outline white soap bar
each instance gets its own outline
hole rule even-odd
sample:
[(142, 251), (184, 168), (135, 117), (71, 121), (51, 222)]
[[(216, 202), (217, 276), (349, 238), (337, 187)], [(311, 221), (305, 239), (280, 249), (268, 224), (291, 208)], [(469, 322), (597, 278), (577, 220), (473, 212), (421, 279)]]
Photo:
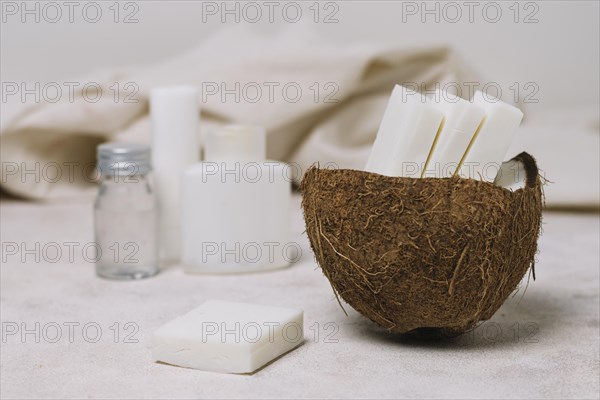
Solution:
[(443, 126), (437, 136), (427, 163), (426, 170), (424, 174), (425, 177), (436, 177), (440, 178), (453, 176), (459, 166), (462, 159), (473, 137), (476, 133), (484, 118), (485, 112), (483, 108), (468, 101), (453, 95), (446, 92), (439, 91), (436, 94), (436, 104), (444, 114), (444, 119)]
[(433, 101), (418, 93), (397, 84), (394, 88), (386, 109), (368, 160), (365, 170), (384, 175), (420, 178), (426, 160), (443, 118), (442, 112), (434, 105)]
[(517, 108), (492, 97), (484, 95), (481, 91), (477, 91), (474, 96), (472, 102), (485, 110), (486, 117), (478, 133), (474, 138), (464, 158), (459, 174), (464, 177), (493, 182), (502, 163), (505, 159), (508, 150), (523, 117), (523, 113)]
[(211, 300), (162, 326), (153, 333), (152, 355), (154, 360), (178, 366), (216, 372), (231, 373), (252, 373), (269, 362), (303, 343), (303, 311), (294, 309), (215, 300)]

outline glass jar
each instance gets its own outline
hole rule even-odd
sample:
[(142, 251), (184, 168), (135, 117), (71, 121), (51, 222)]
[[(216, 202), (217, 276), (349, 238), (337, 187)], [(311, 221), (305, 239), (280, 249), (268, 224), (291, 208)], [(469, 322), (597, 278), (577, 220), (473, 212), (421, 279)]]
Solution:
[(140, 279), (152, 276), (158, 273), (157, 218), (157, 202), (152, 188), (150, 174), (151, 170), (149, 146), (131, 143), (108, 143), (98, 146), (97, 151), (98, 165), (102, 178), (94, 209), (95, 240), (98, 253), (96, 260), (96, 274), (103, 278), (123, 280)]

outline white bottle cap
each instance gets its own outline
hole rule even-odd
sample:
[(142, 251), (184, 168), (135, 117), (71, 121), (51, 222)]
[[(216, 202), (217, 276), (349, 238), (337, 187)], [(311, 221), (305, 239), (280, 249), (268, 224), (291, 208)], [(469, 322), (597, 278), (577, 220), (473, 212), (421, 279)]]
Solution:
[(205, 150), (204, 159), (211, 162), (220, 161), (261, 161), (266, 159), (266, 134), (264, 128), (259, 126), (243, 125), (229, 125), (207, 133), (205, 139)]

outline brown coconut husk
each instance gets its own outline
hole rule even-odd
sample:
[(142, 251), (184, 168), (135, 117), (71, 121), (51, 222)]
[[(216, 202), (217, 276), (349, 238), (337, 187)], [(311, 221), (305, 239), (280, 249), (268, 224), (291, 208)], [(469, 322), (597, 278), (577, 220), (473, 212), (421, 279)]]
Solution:
[(443, 336), (459, 334), (473, 328), (478, 322), (489, 319), (517, 287), (529, 269), (533, 271), (543, 205), (542, 184), (535, 161), (528, 153), (522, 153), (513, 159), (524, 164), (527, 176), (525, 188), (513, 191), (481, 181), (456, 177), (419, 179), (384, 176), (363, 171), (320, 169), (314, 166), (306, 172), (301, 185), (303, 210), (309, 239), (319, 265), (338, 295), (363, 315), (390, 331), (396, 333), (419, 332), (436, 333)]

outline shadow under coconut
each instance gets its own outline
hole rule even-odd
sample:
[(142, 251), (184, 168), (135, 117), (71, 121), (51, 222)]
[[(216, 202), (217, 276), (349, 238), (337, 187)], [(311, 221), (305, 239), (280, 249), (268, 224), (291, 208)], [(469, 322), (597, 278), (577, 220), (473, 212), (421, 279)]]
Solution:
[(356, 313), (352, 313), (348, 318), (349, 325), (355, 326), (357, 334), (369, 339), (396, 345), (436, 349), (481, 348), (525, 346), (542, 342), (557, 334), (564, 324), (560, 324), (573, 312), (561, 299), (550, 293), (544, 293), (540, 291), (533, 293), (527, 293), (523, 298), (521, 290), (504, 304), (490, 320), (484, 321), (468, 332), (455, 336), (440, 336), (440, 330), (433, 328), (425, 328), (405, 334), (392, 334)]

